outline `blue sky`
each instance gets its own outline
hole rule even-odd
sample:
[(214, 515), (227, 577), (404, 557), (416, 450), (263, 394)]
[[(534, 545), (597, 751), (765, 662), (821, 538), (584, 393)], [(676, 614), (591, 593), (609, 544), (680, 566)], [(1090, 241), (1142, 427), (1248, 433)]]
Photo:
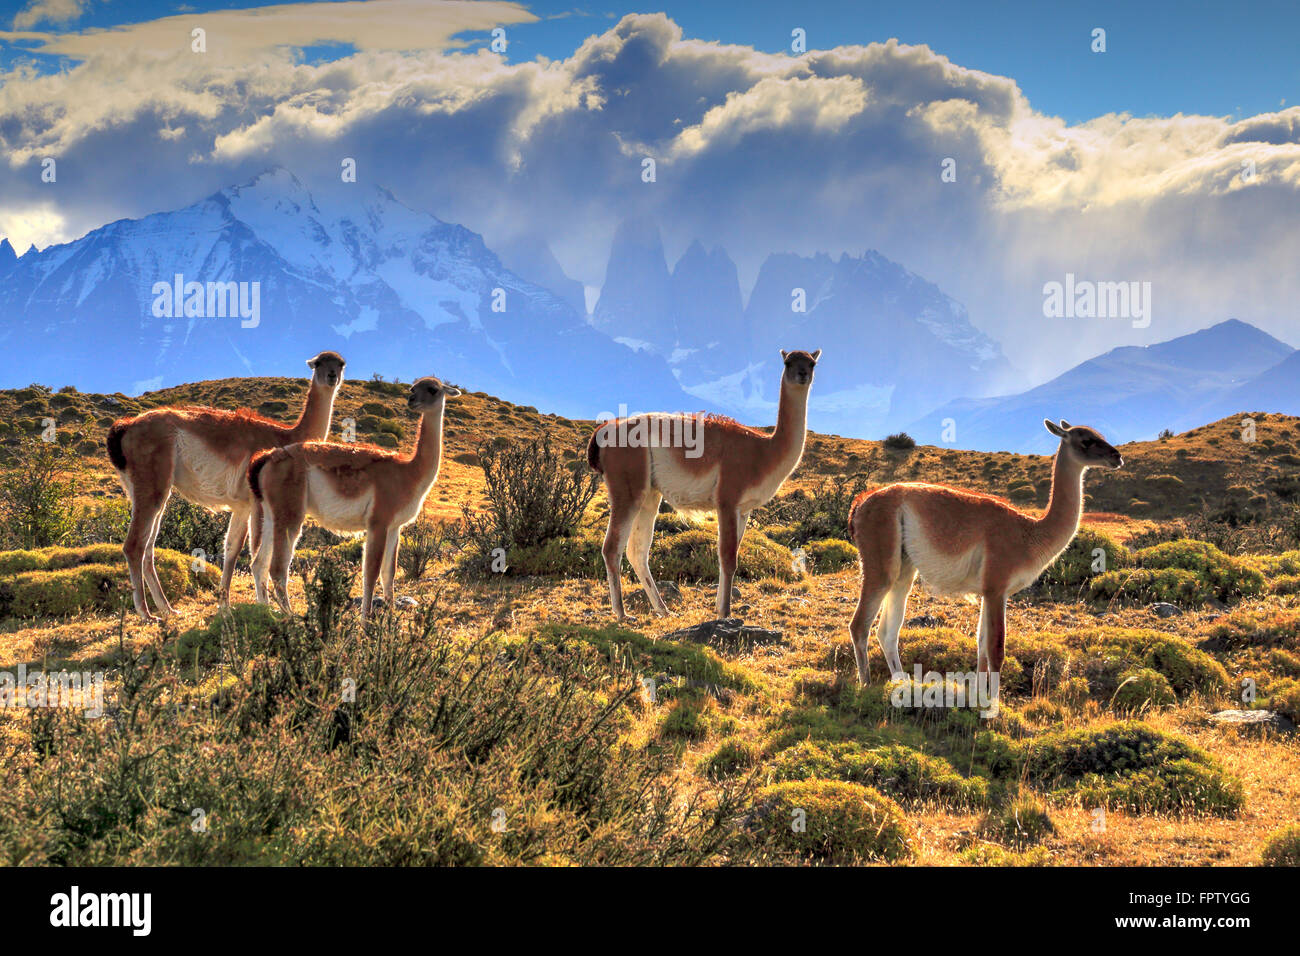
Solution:
[[(290, 170), (314, 191), (336, 188), (341, 158), (354, 159), (364, 182), (388, 188), (404, 203), (476, 231), (492, 249), (541, 242), (566, 274), (593, 292), (603, 283), (612, 237), (623, 221), (644, 217), (658, 223), (670, 265), (695, 240), (727, 250), (747, 292), (768, 256), (881, 253), (942, 288), (1035, 379), (1114, 346), (1150, 344), (1236, 317), (1289, 341), (1300, 341), (1300, 55), (1300, 4), (1114, 3), (677, 3), (635, 9), (596, 1), (578, 10), (558, 0), (525, 5), (538, 20), (507, 4), (374, 0), (328, 11), (308, 2), (253, 16), (254, 4), (194, 0), (192, 13), (152, 0), (12, 0), (0, 12), (0, 230), (20, 250), (69, 240), (114, 220), (180, 208), (276, 165)], [(1043, 287), (1071, 275), (1097, 281), (1152, 282), (1158, 318), (1146, 327), (1095, 323), (1070, 329), (1043, 321)], [(13, 14), (34, 2), (48, 9), (86, 5), (81, 18), (16, 39)], [(503, 18), (510, 43), (505, 61), (480, 47)], [(212, 49), (197, 59), (189, 47), (189, 30), (206, 24)], [(807, 30), (808, 55), (786, 55), (794, 27)], [(1089, 50), (1094, 27), (1106, 29), (1107, 52)], [(58, 159), (57, 186), (41, 177), (42, 162)], [(652, 186), (641, 175), (648, 156), (660, 164)], [(40, 75), (14, 66), (36, 58)], [(950, 160), (957, 178), (940, 178)]]
[[(805, 28), (812, 49), (898, 38), (905, 43), (923, 43), (963, 66), (1014, 78), (1036, 110), (1076, 123), (1108, 112), (1169, 116), (1180, 112), (1213, 115), (1252, 115), (1300, 102), (1300, 2), (1213, 3), (1178, 0), (1062, 3), (1022, 0), (995, 2), (816, 2), (800, 4), (774, 0), (743, 2), (661, 2), (645, 4), (544, 0), (523, 5), (543, 19), (539, 23), (511, 26), (509, 59), (516, 62), (542, 55), (555, 59), (569, 56), (584, 38), (607, 29), (611, 21), (629, 12), (666, 12), (692, 38), (744, 44), (770, 52), (786, 49), (793, 26)], [(246, 0), (197, 0), (182, 4), (152, 0), (91, 0), (73, 28), (108, 27), (191, 11), (250, 8), (270, 5)], [(1095, 54), (1089, 49), (1094, 26), (1107, 30), (1107, 53)], [(0, 43), (0, 69), (13, 63), (15, 46)], [(19, 0), (3, 0), (6, 15), (27, 5)]]

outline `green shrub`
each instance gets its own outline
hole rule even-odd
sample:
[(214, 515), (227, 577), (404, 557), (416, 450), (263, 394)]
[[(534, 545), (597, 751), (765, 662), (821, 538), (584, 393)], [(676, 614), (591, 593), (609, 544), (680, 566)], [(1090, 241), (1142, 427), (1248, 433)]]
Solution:
[(130, 503), (124, 499), (115, 499), (82, 509), (77, 513), (73, 530), (69, 538), (69, 545), (76, 546), (99, 543), (114, 543), (119, 544), (124, 543), (130, 520)]
[(870, 487), (874, 462), (868, 462), (866, 471), (847, 476), (822, 477), (808, 488), (798, 488), (785, 495), (775, 498), (756, 513), (755, 518), (773, 539), (789, 547), (804, 545), (811, 541), (827, 539), (847, 540), (851, 537), (848, 522), (852, 502), (856, 496)]
[(62, 543), (71, 535), (76, 525), (71, 502), (76, 488), (71, 476), (72, 456), (60, 444), (24, 436), (15, 455), (19, 465), (0, 474), (0, 530), (10, 544), (23, 549), (41, 548)]
[[(656, 540), (651, 551), (651, 571), (657, 580), (690, 581), (717, 581), (718, 575), (716, 533), (701, 527)], [(738, 556), (736, 577), (743, 580), (754, 580), (773, 577), (787, 582), (799, 579), (793, 556), (788, 549), (772, 541), (760, 532), (747, 532), (742, 540)]]
[(708, 778), (716, 780), (733, 775), (756, 764), (758, 757), (756, 749), (749, 743), (741, 738), (732, 736), (726, 738), (701, 762), (700, 771)]
[(1056, 829), (1045, 805), (1040, 798), (1027, 791), (1021, 791), (1015, 798), (1003, 806), (992, 809), (985, 815), (980, 825), (980, 831), (985, 837), (1016, 848), (1021, 848), (1040, 843), (1047, 837), (1055, 833)]
[(170, 655), (184, 665), (197, 661), (201, 665), (212, 665), (223, 658), (223, 641), (228, 645), (233, 644), (230, 660), (247, 659), (268, 649), (267, 638), (273, 628), (276, 615), (268, 605), (250, 604), (237, 604), (221, 610), (204, 626), (188, 630), (179, 635), (169, 648)]
[(171, 549), (191, 556), (196, 550), (202, 551), (207, 561), (219, 563), (223, 560), (224, 540), (230, 517), (228, 512), (214, 512), (190, 502), (177, 494), (173, 494), (163, 514), (155, 547)]
[(1000, 846), (989, 844), (982, 844), (964, 849), (958, 856), (963, 865), (989, 867), (1040, 867), (1052, 865), (1052, 854), (1046, 847), (1035, 846), (1023, 851), (1012, 851)]
[(1189, 743), (1133, 720), (1102, 728), (1050, 732), (1029, 742), (1023, 750), (1024, 772), (1029, 781), (1053, 791), (1057, 797), (1077, 799), (1089, 807), (1121, 808), (1137, 813), (1207, 813), (1232, 816), (1244, 805), (1244, 791), (1240, 781), (1226, 772), (1210, 755)]
[[(62, 617), (86, 610), (115, 611), (125, 601), (129, 601), (130, 584), (122, 549), (115, 545), (94, 545), (81, 548), (48, 548), (31, 551), (0, 552), (0, 617)], [(193, 570), (190, 556), (159, 549), (154, 558), (161, 585), (169, 595), (194, 593), (197, 588), (213, 589), (219, 577), (219, 569), (209, 564), (202, 573)]]
[(477, 451), (485, 475), (487, 507), (484, 513), (474, 512), (467, 503), (463, 508), (463, 532), (471, 549), (485, 565), (495, 548), (530, 547), (553, 539), (570, 537), (577, 531), (582, 517), (597, 491), (599, 474), (582, 472), (586, 462), (568, 463), (552, 448), (549, 436), (539, 440), (501, 443), (489, 442), (480, 445)]
[(1179, 569), (1196, 572), (1198, 578), (1213, 596), (1224, 602), (1233, 601), (1260, 593), (1265, 586), (1262, 573), (1242, 559), (1231, 557), (1208, 542), (1185, 539), (1166, 542), (1139, 550), (1133, 557), (1136, 567), (1160, 570)]
[(1236, 650), (1254, 647), (1271, 647), (1282, 646), (1300, 651), (1300, 609), (1270, 609), (1266, 610), (1237, 611), (1217, 621), (1210, 629), (1207, 636), (1208, 641), (1227, 650)]
[(1300, 723), (1300, 681), (1293, 679), (1285, 678), (1270, 686), (1268, 708), (1285, 716), (1295, 722)]
[(986, 779), (962, 777), (948, 761), (902, 745), (893, 745), (870, 749), (851, 742), (816, 743), (804, 741), (780, 752), (774, 759), (771, 770), (773, 780), (833, 779), (872, 786), (898, 800), (912, 802), (936, 800), (948, 806), (962, 808), (986, 806), (989, 800), (989, 785)]
[[(242, 661), (237, 641), (227, 645), (236, 658), (195, 675), (167, 654), (122, 655), (114, 662), (122, 677), (115, 720), (90, 720), (65, 708), (32, 716), (32, 747), (0, 750), (0, 862), (57, 865), (687, 865), (733, 860), (753, 844), (739, 825), (752, 802), (749, 782), (720, 782), (705, 799), (679, 781), (673, 753), (627, 744), (627, 722), (641, 691), (631, 674), (593, 648), (576, 646), (563, 655), (526, 642), (451, 639), (437, 631), (437, 615), (420, 613), (362, 624), (354, 613), (327, 635), (310, 623), (324, 615), (309, 607), (306, 616), (277, 615), (260, 635), (250, 626), (248, 650), (270, 649)], [(202, 840), (191, 832), (189, 810), (216, 807)], [(356, 703), (340, 693), (345, 679), (355, 681)]]
[(1198, 606), (1213, 596), (1213, 592), (1196, 572), (1180, 569), (1130, 569), (1105, 572), (1094, 577), (1090, 582), (1088, 596), (1095, 601), (1108, 602), (1119, 599), (1122, 603), (1141, 604), (1164, 602), (1185, 606)]
[[(1123, 568), (1131, 562), (1131, 555), (1127, 548), (1100, 532), (1082, 527), (1062, 554), (1043, 573), (1040, 580), (1043, 586), (1060, 593), (1074, 592), (1096, 575)], [(1104, 564), (1099, 560), (1102, 556), (1093, 553), (1100, 549), (1104, 554)], [(1100, 565), (1099, 570), (1094, 571), (1094, 564)]]
[(1112, 698), (1113, 706), (1120, 711), (1142, 710), (1149, 706), (1161, 706), (1174, 703), (1176, 699), (1174, 692), (1169, 682), (1163, 674), (1150, 668), (1138, 668), (1126, 672), (1120, 676), (1118, 686)]
[(1261, 863), (1266, 866), (1286, 866), (1291, 867), (1300, 866), (1300, 825), (1293, 824), (1281, 828), (1270, 835), (1261, 851)]
[(874, 789), (843, 781), (806, 780), (778, 783), (765, 787), (755, 797), (750, 826), (762, 846), (834, 864), (851, 864), (874, 860), (897, 861), (912, 856), (914, 832), (897, 804)]
[(685, 697), (674, 702), (662, 719), (659, 726), (659, 733), (661, 737), (672, 739), (697, 740), (707, 736), (711, 728), (716, 708), (711, 698), (705, 697)]
[(843, 569), (857, 564), (858, 556), (856, 547), (847, 541), (835, 539), (822, 539), (808, 542), (804, 549), (810, 562), (813, 573), (820, 574), (834, 573)]

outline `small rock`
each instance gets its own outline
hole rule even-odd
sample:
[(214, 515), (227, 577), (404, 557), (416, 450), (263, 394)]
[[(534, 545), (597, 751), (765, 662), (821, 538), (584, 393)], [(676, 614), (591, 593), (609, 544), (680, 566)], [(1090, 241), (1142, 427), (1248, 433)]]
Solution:
[(1237, 710), (1221, 711), (1211, 715), (1209, 719), (1217, 724), (1238, 726), (1253, 729), (1272, 729), (1288, 733), (1296, 731), (1296, 725), (1288, 718), (1281, 714), (1266, 710)]
[(1148, 610), (1163, 618), (1168, 618), (1178, 616), (1184, 613), (1182, 609), (1175, 605), (1167, 602), (1159, 602), (1151, 604), (1146, 608)]
[(739, 599), (741, 595), (739, 587), (733, 584), (732, 589), (731, 596), (733, 600)]
[(397, 607), (413, 608), (418, 606), (418, 601), (414, 598), (410, 596), (403, 596), (396, 599), (395, 603)]
[(942, 626), (943, 620), (934, 616), (926, 614), (905, 620), (905, 626), (911, 628), (933, 628)]
[(782, 643), (784, 638), (781, 632), (744, 624), (740, 618), (728, 618), (704, 622), (695, 626), (671, 632), (663, 637), (670, 640), (715, 644), (730, 649), (748, 649), (755, 646)]
[(656, 584), (661, 596), (665, 602), (674, 601), (680, 601), (682, 597), (680, 589), (677, 583), (670, 581)]

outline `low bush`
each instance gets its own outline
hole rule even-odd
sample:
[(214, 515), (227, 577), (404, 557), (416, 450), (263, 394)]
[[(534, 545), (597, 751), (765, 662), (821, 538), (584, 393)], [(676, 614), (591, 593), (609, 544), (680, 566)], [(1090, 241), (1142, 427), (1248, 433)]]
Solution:
[[(114, 611), (130, 599), (130, 582), (122, 549), (116, 545), (94, 545), (80, 548), (46, 548), (37, 550), (0, 552), (0, 617), (61, 617), (92, 609)], [(201, 571), (194, 570), (190, 556), (159, 548), (154, 558), (161, 585), (169, 595), (192, 594), (199, 588), (214, 589), (219, 579), (219, 567), (208, 565)]]
[(1281, 828), (1270, 835), (1261, 851), (1261, 863), (1266, 866), (1284, 866), (1293, 867), (1300, 866), (1300, 825), (1293, 824)]
[(1152, 706), (1162, 706), (1174, 703), (1176, 699), (1174, 692), (1167, 678), (1156, 670), (1144, 667), (1134, 669), (1121, 674), (1116, 690), (1112, 697), (1112, 704), (1116, 710), (1123, 712), (1140, 711)]
[[(674, 755), (625, 740), (628, 717), (642, 690), (623, 666), (592, 647), (572, 646), (564, 655), (526, 641), (508, 644), (494, 638), (458, 642), (441, 635), (431, 612), (372, 622), (362, 631), (357, 614), (346, 614), (328, 634), (313, 623), (326, 615), (309, 606), (306, 616), (247, 617), (246, 642), (222, 640), (222, 668), (203, 666), (211, 633), (193, 636), (201, 673), (193, 674), (171, 654), (123, 654), (114, 660), (119, 689), (113, 720), (91, 720), (68, 708), (32, 714), (31, 748), (0, 748), (0, 862), (34, 865), (693, 865), (730, 860), (753, 845), (740, 824), (752, 801), (751, 783), (719, 781), (705, 795), (677, 783)], [(208, 809), (208, 828), (199, 838), (191, 828), (193, 808)], [(340, 692), (346, 678), (355, 684), (355, 702)]]
[(867, 749), (853, 742), (816, 743), (804, 741), (777, 754), (771, 765), (771, 779), (778, 781), (817, 779), (841, 780), (874, 787), (900, 801), (909, 802), (936, 801), (950, 807), (965, 808), (986, 806), (989, 801), (989, 782), (982, 778), (964, 778), (947, 760), (901, 745), (896, 745)]
[(1294, 722), (1300, 723), (1300, 681), (1288, 677), (1270, 685), (1267, 703), (1268, 708), (1285, 716)]
[(858, 553), (856, 547), (847, 541), (829, 538), (807, 542), (804, 549), (812, 572), (816, 574), (835, 573), (847, 567), (856, 566), (858, 559)]
[(1300, 609), (1270, 609), (1264, 610), (1236, 611), (1222, 618), (1211, 627), (1207, 634), (1207, 643), (1228, 650), (1236, 650), (1257, 647), (1282, 647), (1300, 651)]
[(1039, 580), (1042, 586), (1065, 597), (1077, 596), (1080, 588), (1097, 575), (1125, 567), (1131, 562), (1132, 557), (1128, 549), (1103, 533), (1087, 528), (1081, 528), (1062, 554), (1043, 573)]
[(1027, 743), (1023, 750), (1024, 772), (1028, 780), (1053, 792), (1057, 798), (1078, 800), (1086, 807), (1122, 808), (1134, 813), (1204, 813), (1227, 816), (1235, 815), (1245, 803), (1242, 783), (1224, 770), (1209, 754), (1192, 744), (1132, 720), (1104, 728), (1050, 732)]
[(552, 448), (549, 436), (538, 441), (488, 442), (480, 445), (477, 452), (485, 476), (487, 505), (485, 512), (477, 513), (465, 505), (463, 515), (464, 532), (475, 551), (482, 556), (488, 556), (497, 548), (530, 547), (553, 539), (573, 536), (598, 487), (600, 475), (585, 471), (586, 463), (568, 463)]
[(874, 462), (868, 462), (866, 470), (849, 476), (823, 477), (807, 488), (798, 488), (769, 502), (755, 514), (756, 522), (763, 526), (774, 539), (789, 547), (804, 545), (812, 541), (828, 539), (846, 541), (851, 537), (848, 523), (851, 504), (856, 496), (870, 487)]
[(1022, 789), (1016, 797), (1004, 805), (990, 810), (981, 821), (980, 832), (986, 838), (1020, 849), (1039, 843), (1057, 831), (1042, 798)]
[(852, 864), (874, 860), (897, 861), (913, 855), (914, 831), (895, 802), (872, 788), (841, 781), (803, 780), (778, 783), (763, 788), (755, 797), (749, 826), (759, 844), (780, 854), (812, 859), (834, 864)]
[(706, 757), (701, 761), (699, 769), (702, 774), (712, 780), (718, 780), (734, 775), (755, 765), (758, 759), (757, 751), (754, 746), (741, 738), (732, 736), (726, 738)]

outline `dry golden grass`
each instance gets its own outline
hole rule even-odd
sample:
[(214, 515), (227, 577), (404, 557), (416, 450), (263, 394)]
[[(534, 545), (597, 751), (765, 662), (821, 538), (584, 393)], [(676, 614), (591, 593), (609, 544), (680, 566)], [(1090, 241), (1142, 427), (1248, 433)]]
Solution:
[[(1179, 733), (1207, 750), (1245, 785), (1246, 807), (1235, 817), (1186, 818), (1109, 812), (1103, 832), (1096, 832), (1094, 811), (1075, 806), (1052, 806), (1056, 832), (1044, 841), (1047, 863), (1094, 865), (1224, 865), (1256, 863), (1266, 836), (1295, 819), (1300, 805), (1300, 742), (1295, 738), (1251, 735), (1210, 725), (1205, 702), (1193, 701), (1142, 715), (1154, 727)], [(756, 681), (759, 691), (708, 704), (707, 732), (695, 739), (681, 740), (677, 773), (693, 786), (708, 787), (697, 766), (727, 736), (764, 748), (772, 716), (799, 703), (799, 675), (851, 681), (854, 667), (846, 627), (857, 597), (857, 571), (851, 570), (787, 584), (771, 580), (743, 583), (732, 612), (751, 624), (783, 632), (783, 642), (726, 657)], [(1256, 414), (1256, 442), (1241, 442), (1236, 419), (1228, 419), (1164, 441), (1125, 445), (1125, 471), (1090, 477), (1088, 525), (1123, 541), (1151, 527), (1154, 519), (1222, 499), (1233, 485), (1260, 489), (1268, 479), (1296, 471), (1286, 460), (1298, 438), (1297, 419)], [(548, 624), (600, 627), (609, 621), (604, 581), (456, 577), (446, 562), (417, 582), (399, 580), (399, 591), (439, 607), (445, 632), (455, 640), (499, 631), (526, 638)], [(1049, 458), (920, 447), (907, 454), (887, 451), (879, 443), (812, 434), (803, 464), (785, 493), (827, 477), (866, 472), (874, 484), (915, 478), (1004, 493), (1018, 485), (1032, 490), (1011, 498), (1029, 511), (1045, 505)], [(483, 500), (484, 480), (473, 453), (484, 440), (532, 441), (542, 432), (572, 461), (581, 459), (592, 423), (539, 415), (479, 393), (467, 393), (449, 406), (442, 474), (426, 505), (427, 517), (452, 521)], [(295, 416), (306, 380), (246, 379), (201, 383), (108, 404), (99, 396), (73, 395), (60, 404), (60, 428), (71, 428), (69, 443), (82, 452), (78, 492), (85, 502), (122, 495), (100, 446), (105, 419), (163, 404), (194, 403), (251, 407), (286, 421)], [(165, 626), (139, 624), (131, 615), (84, 614), (70, 619), (0, 624), (0, 667), (87, 668), (109, 659), (119, 646), (137, 649), (212, 620), (216, 598), (205, 594), (178, 602), (179, 617)], [(1023, 637), (1046, 632), (1060, 634), (1096, 624), (1163, 631), (1193, 641), (1208, 624), (1208, 611), (1165, 620), (1139, 607), (1102, 612), (1082, 604), (1017, 600), (1009, 608), (1009, 650)], [(907, 813), (919, 831), (917, 864), (961, 865), (961, 852), (980, 845), (979, 814), (926, 805)], [(404, 389), (388, 384), (346, 382), (336, 405), (335, 421), (372, 416), (402, 429), (401, 447), (409, 447), (414, 419), (405, 412)], [(628, 627), (654, 637), (713, 618), (713, 585), (681, 585), (682, 599), (666, 620), (650, 618), (635, 582), (624, 579), (634, 617)], [(977, 608), (969, 603), (930, 596), (918, 585), (907, 616), (931, 615), (967, 635), (972, 668)], [(56, 397), (15, 390), (0, 393), (0, 420), (9, 421), (7, 443), (37, 423)], [(1099, 728), (1115, 717), (1091, 702), (1064, 715), (1062, 726)], [(636, 720), (633, 737), (649, 744), (660, 732), (662, 713), (648, 707)], [(252, 600), (249, 578), (237, 575), (233, 601)], [(0, 716), (4, 734), (16, 733), (16, 717)], [(300, 581), (290, 581), (296, 607), (304, 603)], [(903, 636), (903, 651), (924, 634), (908, 629)], [(1005, 704), (1014, 715), (1029, 702), (1022, 697)], [(883, 678), (884, 667), (876, 646), (872, 665)], [(1173, 475), (1181, 484), (1152, 478)]]

